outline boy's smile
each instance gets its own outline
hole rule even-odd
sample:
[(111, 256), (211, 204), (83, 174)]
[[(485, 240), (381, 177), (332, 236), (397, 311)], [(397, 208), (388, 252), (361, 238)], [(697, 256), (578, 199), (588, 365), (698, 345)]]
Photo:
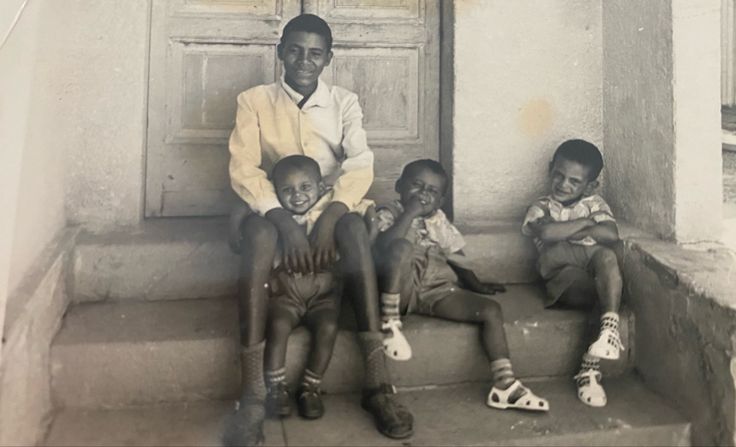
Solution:
[(409, 203), (414, 200), (418, 201), (422, 208), (422, 217), (427, 217), (435, 213), (442, 206), (446, 185), (446, 181), (443, 176), (428, 169), (421, 169), (412, 173), (408, 177), (400, 179), (397, 185), (397, 191), (400, 195), (401, 204), (406, 208)]
[(303, 214), (309, 210), (319, 199), (323, 190), (323, 185), (319, 180), (307, 172), (303, 171), (292, 170), (286, 173), (275, 180), (275, 187), (278, 198), (283, 207), (294, 214)]
[(332, 57), (332, 51), (328, 49), (325, 39), (319, 34), (302, 31), (294, 31), (288, 33), (284, 40), (283, 44), (278, 46), (278, 55), (284, 66), (284, 75), (286, 83), (296, 91), (305, 96), (311, 95), (317, 87), (318, 79), (324, 68), (329, 65)]
[(576, 201), (589, 189), (589, 186), (595, 187), (595, 183), (588, 180), (590, 172), (589, 168), (577, 162), (561, 158), (555, 159), (550, 169), (551, 194), (554, 199), (566, 205)]

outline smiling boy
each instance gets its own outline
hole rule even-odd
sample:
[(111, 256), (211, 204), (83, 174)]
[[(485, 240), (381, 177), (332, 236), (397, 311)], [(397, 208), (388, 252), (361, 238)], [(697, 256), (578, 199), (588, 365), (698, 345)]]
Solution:
[[(268, 304), (266, 285), (277, 249), (281, 250), (284, 267), (291, 273), (309, 274), (327, 267), (340, 255), (340, 273), (343, 285), (343, 296), (353, 300), (365, 366), (365, 377), (363, 405), (373, 415), (378, 429), (388, 436), (398, 438), (410, 436), (413, 431), (413, 417), (392, 395), (382, 347), (382, 337), (375, 272), (367, 229), (362, 217), (354, 212), (373, 182), (373, 154), (368, 145), (357, 95), (339, 87), (326, 85), (318, 77), (332, 60), (332, 33), (326, 22), (315, 15), (303, 14), (291, 20), (284, 28), (277, 51), (284, 68), (283, 78), (272, 84), (256, 86), (238, 95), (237, 121), (229, 142), (231, 186), (244, 202), (231, 215), (230, 242), (234, 251), (241, 253), (241, 266), (239, 300), (242, 353), (242, 393), (237, 428), (232, 436), (226, 436), (226, 442), (250, 445), (262, 442), (263, 401), (265, 394), (262, 366)], [(280, 159), (295, 154), (308, 156), (317, 162), (326, 185), (332, 188), (331, 200), (320, 213), (311, 215), (313, 228), (308, 237), (292, 218), (292, 213), (282, 207), (268, 175)]]
[[(602, 313), (598, 337), (589, 347), (583, 358), (579, 373), (575, 376), (579, 399), (588, 406), (600, 407), (606, 404), (607, 398), (601, 383), (600, 358), (617, 360), (623, 347), (618, 330), (619, 314), (622, 291), (622, 278), (615, 252), (610, 246), (619, 240), (617, 225), (610, 208), (601, 196), (593, 193), (598, 186), (597, 178), (603, 167), (603, 158), (595, 145), (583, 140), (568, 140), (557, 147), (549, 166), (549, 195), (536, 200), (528, 209), (522, 228), (522, 233), (533, 237), (539, 252), (537, 267), (546, 284), (548, 298), (545, 306), (558, 304), (573, 307), (591, 307), (597, 304)], [(596, 291), (592, 292), (580, 286), (594, 279)], [(597, 293), (597, 302), (593, 299)]]

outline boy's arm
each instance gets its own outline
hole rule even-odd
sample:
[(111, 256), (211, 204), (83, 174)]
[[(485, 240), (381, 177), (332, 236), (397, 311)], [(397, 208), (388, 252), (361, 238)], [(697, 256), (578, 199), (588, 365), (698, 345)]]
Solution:
[(341, 164), (342, 173), (333, 186), (334, 190), (333, 201), (344, 203), (348, 209), (353, 209), (365, 196), (373, 182), (374, 174), (373, 168), (374, 164), (374, 155), (367, 143), (367, 136), (362, 124), (363, 113), (359, 104), (357, 95), (351, 93), (344, 99), (345, 104), (343, 111), (343, 131), (341, 144), (346, 158)]
[[(491, 295), (496, 293), (505, 292), (506, 288), (502, 285), (497, 283), (489, 282), (484, 283), (477, 277), (473, 270), (461, 266), (448, 259), (448, 263), (453, 270), (457, 275), (461, 285), (468, 290), (478, 293)], [(462, 256), (464, 256), (462, 249), (456, 253)]]
[(422, 214), (423, 208), (418, 199), (412, 199), (405, 207), (404, 212), (397, 216), (392, 226), (377, 235), (375, 244), (378, 252), (385, 252), (394, 240), (404, 238), (411, 227), (411, 224), (414, 219)]
[(603, 244), (612, 244), (618, 241), (619, 237), (617, 225), (614, 221), (604, 221), (575, 233), (571, 239), (576, 240), (583, 239), (587, 236), (592, 237), (597, 242)]
[(350, 94), (345, 99), (346, 103), (343, 113), (343, 123), (342, 146), (346, 158), (341, 164), (342, 173), (333, 187), (333, 201), (318, 218), (310, 236), (310, 242), (313, 249), (315, 265), (320, 268), (325, 268), (336, 259), (336, 247), (334, 235), (335, 226), (341, 217), (355, 207), (364, 197), (373, 182), (373, 172), (374, 156), (367, 143), (367, 135), (362, 126), (363, 115), (356, 94)]
[(267, 176), (266, 172), (260, 167), (262, 162), (262, 150), (260, 142), (260, 129), (257, 114), (253, 108), (246, 93), (241, 93), (237, 98), (238, 106), (235, 127), (230, 137), (229, 144), (230, 157), (229, 170), (232, 188), (254, 211), (263, 216), (272, 209), (281, 207), (273, 187)]
[(597, 224), (590, 218), (582, 218), (564, 222), (553, 222), (546, 219), (541, 219), (537, 221), (529, 223), (528, 225), (533, 234), (537, 236), (541, 241), (546, 243), (562, 241), (570, 239), (575, 239), (574, 235), (583, 230)]

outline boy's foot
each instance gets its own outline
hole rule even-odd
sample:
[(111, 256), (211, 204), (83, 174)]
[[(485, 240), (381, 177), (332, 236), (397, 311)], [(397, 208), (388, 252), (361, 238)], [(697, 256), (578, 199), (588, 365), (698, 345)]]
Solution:
[(397, 401), (394, 395), (396, 390), (391, 385), (383, 384), (379, 388), (370, 390), (364, 390), (361, 404), (364, 409), (372, 414), (378, 431), (389, 438), (398, 439), (402, 439), (407, 438), (413, 435), (413, 416), (406, 408)]
[(317, 419), (322, 417), (324, 413), (324, 406), (320, 396), (321, 392), (319, 387), (302, 385), (297, 392), (297, 407), (300, 416), (307, 419)]
[(401, 321), (397, 319), (393, 319), (387, 321), (382, 324), (382, 331), (390, 331), (391, 335), (383, 339), (383, 344), (384, 350), (387, 356), (393, 360), (404, 361), (411, 359), (412, 355), (411, 347), (405, 337), (400, 330), (402, 326)]
[(620, 356), (620, 351), (624, 350), (618, 330), (610, 328), (603, 328), (598, 338), (588, 349), (588, 354), (602, 359), (617, 360)]
[(221, 439), (224, 446), (228, 447), (233, 446), (262, 446), (265, 440), (263, 432), (263, 424), (265, 416), (264, 403), (262, 400), (251, 397), (243, 397), (240, 401), (236, 412), (227, 418), (223, 434)]
[(506, 409), (510, 408), (531, 411), (549, 411), (550, 406), (547, 400), (535, 395), (531, 390), (523, 385), (519, 380), (515, 380), (507, 389), (501, 389), (494, 386), (490, 391), (487, 400), (487, 405), (493, 408), (500, 409)]
[(594, 407), (602, 407), (606, 405), (607, 401), (607, 397), (604, 389), (600, 384), (602, 376), (599, 370), (588, 369), (584, 370), (581, 370), (574, 378), (577, 384), (578, 394), (579, 399), (585, 404)]
[(282, 417), (288, 417), (291, 413), (291, 406), (289, 393), (286, 382), (278, 382), (273, 385), (268, 387), (265, 405), (267, 416), (271, 418)]

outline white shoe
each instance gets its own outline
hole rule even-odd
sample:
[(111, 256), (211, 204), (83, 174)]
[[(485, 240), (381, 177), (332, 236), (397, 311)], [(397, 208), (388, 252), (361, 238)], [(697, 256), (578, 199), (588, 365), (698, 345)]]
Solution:
[(603, 375), (599, 371), (591, 369), (585, 369), (587, 370), (582, 370), (573, 378), (577, 381), (578, 396), (579, 400), (585, 404), (594, 407), (602, 407), (606, 405), (607, 401), (607, 397), (604, 388), (600, 385), (600, 381)]
[(588, 349), (588, 354), (602, 359), (617, 360), (620, 356), (620, 352), (624, 350), (618, 330), (606, 328), (601, 330), (599, 337)]
[(383, 339), (383, 347), (387, 356), (398, 361), (406, 361), (412, 358), (412, 350), (407, 340), (400, 330), (402, 325), (400, 320), (391, 320), (382, 324), (382, 329), (385, 331), (390, 331), (391, 335)]

